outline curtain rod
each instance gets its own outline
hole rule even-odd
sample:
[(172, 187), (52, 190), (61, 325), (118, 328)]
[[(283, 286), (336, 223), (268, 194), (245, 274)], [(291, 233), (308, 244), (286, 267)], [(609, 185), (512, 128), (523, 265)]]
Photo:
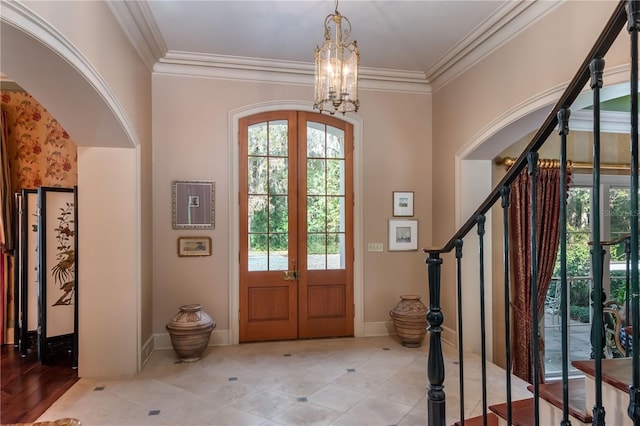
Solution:
[[(538, 168), (560, 168), (560, 161), (556, 159), (538, 159)], [(627, 171), (631, 169), (628, 164), (614, 163), (601, 163), (600, 168), (610, 170), (623, 170)], [(594, 164), (587, 162), (578, 162), (567, 160), (567, 168), (580, 169), (592, 169)], [(506, 157), (495, 161), (499, 165), (503, 165), (508, 168), (512, 166), (515, 163), (516, 159), (511, 157)]]

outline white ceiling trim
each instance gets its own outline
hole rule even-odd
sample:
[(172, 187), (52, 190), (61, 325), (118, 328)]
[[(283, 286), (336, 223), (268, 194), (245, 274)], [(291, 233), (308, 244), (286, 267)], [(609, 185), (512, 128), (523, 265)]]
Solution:
[[(311, 84), (302, 75), (314, 75), (313, 64), (281, 61), (273, 61), (244, 57), (232, 57), (220, 55), (204, 55), (192, 53), (168, 51), (160, 31), (146, 2), (108, 2), (111, 9), (139, 54), (148, 66), (157, 73), (181, 74), (180, 67), (184, 67), (184, 75), (281, 83), (302, 84)], [(439, 89), (458, 76), (558, 5), (562, 0), (543, 1), (509, 2), (490, 18), (473, 30), (426, 73), (385, 69), (360, 69), (360, 86), (364, 89), (421, 93), (430, 93)]]
[[(189, 52), (182, 52), (170, 51), (153, 66), (153, 72), (158, 74), (181, 75), (244, 81), (290, 84), (309, 85), (314, 85), (315, 66), (311, 63), (218, 55), (206, 55)], [(387, 91), (424, 94), (430, 93), (430, 87), (426, 81), (424, 73), (409, 71), (368, 68), (361, 68), (359, 75), (359, 87), (363, 90)]]
[(517, 35), (544, 16), (562, 2), (558, 0), (551, 1), (540, 1), (510, 2), (501, 7), (496, 13), (472, 31), (446, 54), (430, 69), (426, 73), (427, 79), (430, 83), (434, 93), (440, 89)]
[[(600, 111), (600, 131), (603, 133), (607, 133), (630, 134), (631, 129), (630, 116), (629, 112)], [(593, 132), (594, 124), (594, 114), (593, 110), (579, 110), (571, 113), (569, 123), (569, 131), (582, 131)]]
[(151, 71), (156, 62), (166, 54), (167, 48), (163, 38), (146, 1), (123, 1), (114, 2), (110, 1), (106, 3), (139, 55), (147, 66)]

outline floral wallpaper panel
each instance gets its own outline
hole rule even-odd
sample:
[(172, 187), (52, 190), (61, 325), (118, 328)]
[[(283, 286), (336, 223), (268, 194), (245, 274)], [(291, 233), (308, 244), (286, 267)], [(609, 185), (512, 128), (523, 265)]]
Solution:
[(23, 189), (35, 189), (41, 186), (71, 188), (77, 185), (77, 148), (75, 143), (63, 128), (39, 102), (26, 92), (5, 90), (0, 92), (2, 109), (6, 111), (9, 131), (8, 145), (9, 163), (11, 172), (12, 186), (14, 192)]

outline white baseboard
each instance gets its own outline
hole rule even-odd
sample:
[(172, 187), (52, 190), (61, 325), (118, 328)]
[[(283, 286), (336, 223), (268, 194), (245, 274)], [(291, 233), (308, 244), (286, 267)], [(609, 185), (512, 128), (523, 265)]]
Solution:
[(395, 335), (396, 333), (392, 322), (390, 321), (378, 322), (365, 322), (363, 327), (364, 331), (364, 337), (371, 337), (380, 336)]
[[(149, 357), (154, 350), (158, 350), (173, 349), (169, 333), (159, 333), (152, 336), (142, 347), (142, 354), (143, 364), (147, 361)], [(370, 337), (396, 335), (392, 320), (377, 322), (368, 322), (364, 323), (364, 337)], [(222, 346), (229, 345), (231, 340), (229, 339), (230, 330), (213, 330), (208, 346)], [(456, 333), (455, 330), (443, 326), (442, 341), (457, 347)]]
[(141, 354), (142, 366), (144, 366), (151, 356), (154, 350), (154, 337), (152, 334), (142, 346), (141, 350)]

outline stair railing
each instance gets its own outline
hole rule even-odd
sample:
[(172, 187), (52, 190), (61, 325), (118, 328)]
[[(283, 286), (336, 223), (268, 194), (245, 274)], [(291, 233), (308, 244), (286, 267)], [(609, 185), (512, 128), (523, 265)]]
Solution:
[[(505, 321), (506, 341), (510, 342), (509, 252), (514, 249), (509, 247), (508, 232), (509, 186), (527, 165), (532, 176), (537, 173), (537, 152), (558, 125), (561, 138), (560, 166), (564, 184), (561, 189), (562, 199), (566, 199), (566, 180), (567, 172), (566, 141), (570, 108), (591, 77), (591, 86), (594, 96), (594, 159), (593, 176), (594, 190), (600, 179), (599, 137), (600, 127), (599, 91), (602, 85), (603, 58), (629, 18), (627, 28), (631, 37), (631, 94), (638, 93), (637, 64), (638, 60), (637, 33), (639, 25), (638, 1), (624, 0), (617, 4), (611, 17), (575, 75), (526, 148), (513, 164), (499, 183), (468, 219), (443, 247), (425, 248), (429, 293), (429, 309), (427, 315), (429, 338), (429, 348), (427, 368), (428, 384), (427, 418), (429, 426), (444, 426), (446, 421), (446, 396), (444, 386), (445, 374), (441, 335), (444, 318), (440, 304), (442, 254), (455, 250), (457, 274), (458, 320), (458, 351), (460, 375), (460, 425), (465, 423), (464, 390), (464, 351), (462, 335), (463, 318), (461, 269), (463, 253), (463, 239), (476, 227), (479, 240), (480, 269), (479, 274), (480, 294), (483, 424), (487, 425), (487, 397), (484, 280), (484, 217), (500, 198), (503, 211), (503, 259), (505, 290)], [(630, 240), (631, 262), (630, 278), (632, 295), (633, 323), (640, 324), (638, 308), (638, 116), (637, 96), (631, 96), (631, 213), (631, 236)], [(567, 333), (568, 317), (566, 263), (566, 208), (563, 201), (560, 216), (560, 244), (562, 301), (563, 395), (563, 414), (562, 425), (570, 425), (569, 415)], [(633, 328), (633, 374), (628, 412), (635, 425), (640, 425), (640, 391), (638, 369), (638, 327)], [(535, 423), (539, 424), (539, 397), (537, 368), (539, 361), (537, 346), (538, 327), (537, 314), (539, 307), (531, 306), (533, 346)], [(602, 404), (602, 375), (600, 365), (601, 359), (596, 359), (596, 401), (593, 410), (593, 425), (605, 425), (605, 410)], [(512, 425), (511, 352), (508, 343), (506, 353), (507, 423)], [(594, 229), (594, 240), (598, 242), (593, 249), (592, 266), (595, 273), (593, 282), (601, 282), (602, 267), (599, 229)], [(533, 260), (531, 269), (534, 305), (537, 265)], [(534, 228), (530, 250), (535, 253), (536, 244)], [(535, 217), (536, 201), (532, 196), (532, 217)], [(595, 296), (601, 309), (601, 292)], [(602, 312), (593, 315), (602, 322)], [(594, 224), (599, 224), (599, 216), (593, 219)], [(599, 215), (598, 208), (593, 208), (593, 213)]]

